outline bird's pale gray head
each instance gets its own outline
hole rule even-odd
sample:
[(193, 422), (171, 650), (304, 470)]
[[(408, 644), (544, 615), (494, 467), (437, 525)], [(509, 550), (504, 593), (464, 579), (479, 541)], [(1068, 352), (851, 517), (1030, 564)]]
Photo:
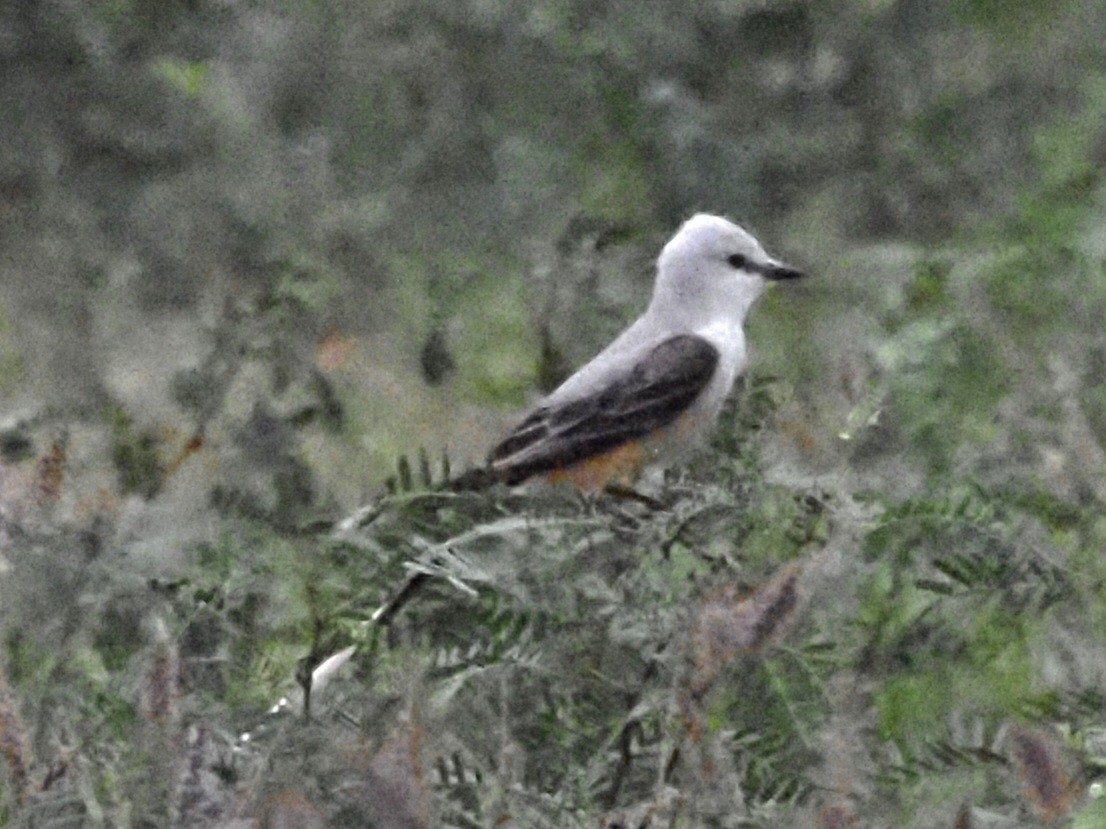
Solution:
[(723, 217), (707, 214), (697, 214), (685, 222), (664, 248), (659, 259), (654, 305), (671, 309), (673, 313), (698, 319), (733, 318), (739, 323), (770, 281), (801, 277), (800, 272), (770, 257), (755, 238), (741, 227)]

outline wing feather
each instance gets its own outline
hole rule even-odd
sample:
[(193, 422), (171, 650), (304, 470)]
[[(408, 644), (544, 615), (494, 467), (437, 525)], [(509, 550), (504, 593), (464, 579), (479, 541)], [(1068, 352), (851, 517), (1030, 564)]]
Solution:
[(672, 337), (656, 345), (640, 359), (593, 394), (561, 404), (544, 404), (526, 417), (490, 454), (490, 465), (497, 477), (509, 484), (518, 483), (532, 476), (564, 468), (669, 425), (694, 402), (710, 382), (719, 361), (719, 352), (711, 343), (699, 336), (686, 334)]

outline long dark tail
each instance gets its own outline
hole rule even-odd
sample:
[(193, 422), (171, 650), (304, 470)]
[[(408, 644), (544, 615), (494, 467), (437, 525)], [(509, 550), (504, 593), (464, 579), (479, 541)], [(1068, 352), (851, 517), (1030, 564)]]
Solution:
[(486, 489), (504, 480), (502, 476), (496, 473), (488, 467), (477, 467), (465, 471), (457, 476), (445, 481), (442, 485), (442, 489), (454, 492), (476, 491)]
[(439, 464), (433, 464), (425, 448), (420, 448), (414, 459), (407, 455), (401, 455), (397, 458), (395, 474), (388, 477), (384, 483), (386, 491), (392, 494), (413, 492), (419, 490), (460, 492), (484, 490), (498, 483), (513, 483), (503, 471), (493, 471), (490, 465), (470, 468), (453, 476), (449, 456), (443, 452)]

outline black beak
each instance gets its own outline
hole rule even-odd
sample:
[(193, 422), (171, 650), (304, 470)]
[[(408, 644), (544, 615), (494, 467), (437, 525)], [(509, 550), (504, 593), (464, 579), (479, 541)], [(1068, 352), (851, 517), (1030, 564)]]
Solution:
[(801, 271), (792, 267), (781, 263), (774, 262), (764, 265), (761, 271), (762, 276), (767, 279), (776, 281), (802, 278), (806, 275)]

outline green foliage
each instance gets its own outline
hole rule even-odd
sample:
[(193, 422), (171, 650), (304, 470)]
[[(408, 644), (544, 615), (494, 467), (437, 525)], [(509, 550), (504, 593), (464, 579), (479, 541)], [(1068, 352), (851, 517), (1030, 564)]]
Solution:
[(919, 162), (929, 158), (951, 166), (961, 161), (969, 151), (965, 112), (971, 103), (963, 93), (950, 93), (941, 97), (911, 123), (910, 130), (915, 141), (922, 145), (915, 152), (914, 161)]
[(1023, 342), (1033, 336), (1035, 341), (1043, 332), (1053, 330), (1059, 321), (1082, 316), (1089, 302), (1095, 302), (1094, 282), (1099, 281), (1090, 262), (1078, 250), (1050, 245), (1035, 245), (1022, 248), (1012, 248), (1005, 258), (996, 261), (984, 278), (993, 305), (1003, 316), (1009, 327), (1010, 335)]
[(287, 261), (280, 263), (274, 285), (273, 299), (279, 302), (290, 302), (298, 306), (297, 310), (317, 313), (325, 309), (341, 292), (341, 286), (334, 273), (325, 262), (317, 261), (302, 253), (292, 254)]
[[(1011, 757), (1011, 723), (1033, 726), (1065, 747), (1072, 780), (1098, 782), (1103, 766), (1100, 680), (1106, 624), (1102, 463), (1106, 434), (1103, 125), (1106, 109), (1101, 4), (1010, 2), (770, 4), (510, 4), (156, 3), (109, 0), (88, 4), (2, 4), (0, 348), (0, 437), (0, 662), (11, 687), (0, 721), (29, 724), (32, 779), (0, 797), (0, 825), (192, 825), (262, 818), (267, 797), (301, 791), (331, 826), (387, 826), (371, 802), (400, 802), (430, 826), (804, 826), (832, 802), (863, 824), (926, 827), (1025, 821), (1035, 780), (1064, 780), (1058, 765)], [(438, 442), (520, 405), (569, 368), (557, 355), (587, 353), (644, 301), (650, 261), (673, 224), (699, 208), (732, 214), (817, 276), (805, 288), (768, 295), (750, 323), (751, 378), (701, 455), (642, 486), (656, 504), (546, 489), (457, 493), (441, 489)], [(743, 618), (780, 570), (799, 574), (782, 618)], [(1063, 795), (1055, 825), (1100, 826), (1101, 803)], [(405, 451), (388, 492), (345, 520), (333, 518), (364, 501)], [(417, 369), (430, 343), (443, 370), (430, 390)], [(12, 766), (12, 733), (0, 733), (0, 781)], [(754, 647), (734, 645), (748, 626), (773, 630)], [(457, 453), (479, 458), (493, 425)]]
[[(613, 795), (618, 803), (648, 797), (658, 762), (612, 757), (611, 744), (627, 728), (654, 753), (663, 752), (679, 721), (671, 691), (685, 669), (687, 629), (699, 594), (735, 567), (764, 574), (811, 543), (809, 533), (785, 533), (777, 538), (776, 557), (770, 560), (767, 547), (746, 555), (746, 539), (761, 537), (776, 521), (779, 509), (794, 510), (794, 500), (780, 496), (777, 508), (749, 510), (746, 493), (683, 482), (673, 511), (652, 512), (605, 497), (587, 504), (569, 492), (455, 494), (419, 489), (411, 477), (407, 484), (346, 526), (339, 539), (317, 542), (325, 566), (306, 565), (296, 549), (259, 529), (250, 536), (234, 535), (201, 553), (219, 598), (198, 582), (190, 589), (225, 616), (224, 631), (257, 630), (234, 647), (244, 671), (240, 685), (276, 695), (273, 679), (293, 673), (293, 652), (280, 644), (304, 638), (286, 625), (290, 620), (311, 618), (315, 641), (333, 650), (351, 638), (365, 649), (360, 678), (313, 704), (340, 707), (343, 719), (377, 734), (381, 724), (364, 720), (398, 675), (417, 674), (419, 716), (437, 724), (428, 740), (434, 752), (457, 746), (434, 763), (460, 764), (467, 773), (444, 790), (479, 821), (495, 817), (493, 793), (509, 769), (501, 765), (504, 750), (528, 758), (509, 800), (553, 819), (561, 811), (587, 813)], [(744, 789), (752, 803), (793, 796), (809, 787), (802, 770), (816, 761), (811, 731), (824, 709), (821, 679), (829, 667), (818, 651), (798, 650), (768, 661), (755, 656), (714, 703), (709, 740), (745, 760)], [(434, 578), (409, 601), (385, 634), (366, 637), (366, 616), (378, 591), (400, 583), (403, 563)], [(271, 608), (275, 597), (246, 601), (258, 576), (285, 582), (294, 571), (318, 595), (305, 605)], [(720, 537), (707, 558), (691, 540), (726, 525), (741, 531)], [(265, 731), (253, 743), (258, 760), (279, 749), (278, 733)], [(334, 740), (354, 739), (358, 730), (334, 723)], [(686, 786), (696, 787), (696, 770), (688, 766)], [(555, 791), (558, 804), (535, 805)], [(229, 698), (239, 706), (248, 700), (236, 693)], [(281, 559), (295, 569), (281, 574)], [(766, 704), (748, 706), (751, 696)]]
[(993, 29), (1005, 36), (1012, 36), (1022, 42), (1022, 38), (1029, 39), (1031, 31), (1036, 31), (1057, 19), (1064, 10), (1065, 3), (1042, 3), (1037, 0), (1014, 0), (1010, 3), (999, 0), (953, 0), (949, 5), (953, 14), (964, 23)]
[(1106, 824), (1106, 798), (1099, 797), (1085, 804), (1083, 808), (1079, 809), (1074, 816), (1072, 824), (1073, 829), (1095, 829)]
[[(883, 678), (873, 697), (881, 737), (894, 743), (901, 757), (899, 773), (912, 783), (913, 793), (902, 792), (907, 813), (936, 806), (934, 791), (966, 786), (978, 793), (1004, 768), (1003, 754), (994, 751), (991, 743), (1006, 722), (1047, 718), (1064, 721), (1075, 732), (1092, 726), (1095, 715), (1057, 696), (1056, 687), (1043, 671), (1039, 652), (1056, 618), (1085, 603), (1073, 593), (1074, 571), (1054, 566), (1055, 551), (1043, 546), (1033, 529), (1037, 512), (1067, 526), (1085, 526), (1089, 513), (1058, 515), (1047, 499), (970, 487), (942, 498), (913, 499), (888, 507), (865, 534), (865, 550), (877, 567), (864, 586), (856, 622), (862, 661)], [(964, 722), (974, 722), (977, 736), (969, 738)]]
[(471, 320), (449, 342), (458, 367), (458, 393), (482, 404), (521, 405), (536, 371), (538, 345), (529, 318), (526, 286), (517, 278), (518, 262), (487, 254), (454, 252), (433, 258), (418, 254), (397, 256), (392, 263), (392, 288), (401, 324), (413, 342), (424, 341), (431, 331), (438, 330), (458, 319)]
[(203, 90), (205, 81), (211, 70), (211, 66), (204, 62), (188, 62), (167, 58), (163, 58), (155, 64), (154, 71), (166, 81), (189, 97), (194, 98), (198, 97)]
[(514, 270), (502, 262), (492, 262), (479, 270), (462, 301), (451, 307), (453, 313), (478, 322), (466, 327), (457, 342), (458, 354), (471, 357), (463, 361), (459, 373), (463, 394), (473, 400), (502, 405), (517, 405), (523, 402), (537, 370), (537, 344), (527, 316), (526, 291), (521, 282), (503, 277)]
[(920, 454), (931, 473), (946, 473), (954, 463), (956, 450), (967, 442), (986, 442), (994, 437), (993, 412), (1009, 388), (1004, 369), (996, 352), (996, 344), (979, 331), (967, 325), (941, 323), (932, 318), (917, 321), (902, 332), (898, 341), (887, 346), (884, 357), (895, 366), (891, 389), (893, 404), (901, 416), (909, 445)]
[(879, 714), (878, 725), (881, 738), (893, 741), (908, 752), (908, 758), (918, 749), (910, 743), (927, 740), (944, 725), (953, 701), (953, 688), (947, 675), (938, 670), (931, 669), (920, 675), (904, 674), (890, 679), (876, 695), (875, 702)]
[(23, 359), (14, 340), (14, 333), (10, 322), (5, 314), (0, 314), (0, 390), (14, 389), (21, 379), (24, 368)]
[(645, 166), (639, 156), (638, 149), (630, 140), (598, 135), (583, 147), (579, 174), (581, 207), (586, 215), (620, 221), (635, 222), (647, 217), (646, 207), (650, 200)]
[(162, 487), (165, 471), (159, 453), (161, 447), (157, 436), (150, 431), (136, 428), (131, 420), (121, 408), (113, 406), (108, 415), (112, 422), (114, 437), (112, 452), (112, 460), (119, 478), (120, 489), (125, 493), (137, 493), (147, 498), (153, 497)]

